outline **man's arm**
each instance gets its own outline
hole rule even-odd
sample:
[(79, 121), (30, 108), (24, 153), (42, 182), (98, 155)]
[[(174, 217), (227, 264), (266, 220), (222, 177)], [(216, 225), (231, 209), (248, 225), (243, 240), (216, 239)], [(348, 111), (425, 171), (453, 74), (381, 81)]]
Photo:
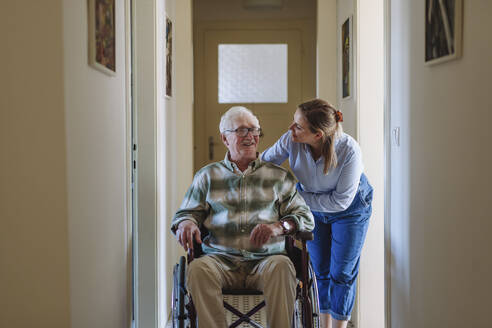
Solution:
[(251, 231), (250, 238), (251, 243), (257, 247), (260, 247), (267, 242), (270, 238), (282, 235), (294, 233), (298, 231), (312, 231), (314, 228), (314, 219), (310, 210), (303, 199), (297, 191), (295, 186), (296, 182), (293, 176), (289, 172), (287, 177), (282, 180), (281, 193), (283, 199), (280, 199), (279, 212), (279, 221), (271, 224), (259, 224)]
[(281, 221), (288, 220), (296, 225), (295, 231), (312, 231), (314, 228), (314, 218), (309, 207), (307, 205), (302, 197), (298, 192), (296, 188), (296, 181), (290, 172), (289, 172), (287, 176), (283, 181), (282, 189), (283, 191), (283, 198), (280, 203), (279, 213)]
[(297, 231), (295, 222), (291, 219), (284, 220), (269, 224), (258, 224), (252, 231), (250, 235), (250, 239), (251, 243), (257, 247), (261, 247), (263, 244), (267, 243), (270, 238), (278, 236), (291, 234)]
[(193, 181), (184, 198), (179, 210), (176, 213), (172, 221), (171, 227), (171, 231), (175, 234), (178, 241), (186, 251), (189, 249), (193, 249), (193, 238), (199, 243), (201, 243), (201, 234), (199, 228), (208, 215), (210, 210), (209, 205), (206, 200), (206, 187), (202, 176), (199, 171), (195, 176)]
[(177, 229), (175, 233), (179, 243), (181, 244), (186, 252), (190, 249), (193, 250), (193, 238), (200, 244), (202, 243), (200, 231), (198, 227), (193, 221), (189, 220), (185, 220), (178, 223)]

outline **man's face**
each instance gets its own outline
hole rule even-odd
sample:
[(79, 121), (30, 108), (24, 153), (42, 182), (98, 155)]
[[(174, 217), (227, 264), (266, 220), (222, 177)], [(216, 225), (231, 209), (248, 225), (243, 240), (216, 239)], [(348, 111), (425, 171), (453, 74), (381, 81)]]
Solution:
[[(246, 136), (240, 137), (237, 133), (233, 132), (226, 132), (222, 136), (222, 140), (228, 149), (232, 160), (249, 159), (251, 160), (256, 158), (257, 149), (259, 140), (259, 136), (253, 136), (251, 132), (248, 132)], [(238, 128), (258, 128), (251, 117), (247, 115), (236, 118), (230, 130), (234, 130)]]

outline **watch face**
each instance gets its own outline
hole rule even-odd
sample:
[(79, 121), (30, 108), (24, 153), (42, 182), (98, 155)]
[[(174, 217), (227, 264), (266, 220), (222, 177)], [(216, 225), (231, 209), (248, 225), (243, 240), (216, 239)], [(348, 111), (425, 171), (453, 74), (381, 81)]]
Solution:
[(289, 233), (290, 228), (291, 228), (290, 224), (286, 221), (282, 221), (283, 232), (285, 235), (288, 231)]

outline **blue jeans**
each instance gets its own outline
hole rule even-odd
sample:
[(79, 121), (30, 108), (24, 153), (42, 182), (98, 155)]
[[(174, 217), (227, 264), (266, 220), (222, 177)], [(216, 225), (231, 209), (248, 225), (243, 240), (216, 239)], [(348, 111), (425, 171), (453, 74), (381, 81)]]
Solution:
[(357, 276), (359, 271), (359, 260), (368, 227), (372, 209), (371, 203), (372, 201), (373, 189), (364, 174), (362, 174), (356, 195), (350, 206), (345, 211), (334, 213), (312, 212), (315, 219), (314, 240), (308, 242), (308, 248), (317, 280), (320, 308), (320, 313), (328, 313), (337, 320), (349, 320), (355, 301)]

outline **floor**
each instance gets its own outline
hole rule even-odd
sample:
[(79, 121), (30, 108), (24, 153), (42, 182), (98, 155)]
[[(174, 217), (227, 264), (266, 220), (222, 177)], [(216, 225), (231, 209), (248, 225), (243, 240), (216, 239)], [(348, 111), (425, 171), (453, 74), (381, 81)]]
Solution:
[[(263, 296), (245, 296), (225, 295), (224, 300), (243, 313), (245, 313), (258, 304), (263, 300)], [(254, 320), (259, 323), (264, 327), (266, 327), (266, 315), (265, 308), (262, 309), (253, 316)], [(237, 316), (233, 315), (230, 311), (226, 311), (226, 319), (228, 324), (231, 324), (232, 320), (237, 320)], [(252, 326), (246, 323), (244, 323), (238, 327), (242, 328), (251, 328)], [(348, 328), (355, 328), (355, 326), (350, 320), (347, 327)], [(173, 328), (170, 319), (165, 328)]]

